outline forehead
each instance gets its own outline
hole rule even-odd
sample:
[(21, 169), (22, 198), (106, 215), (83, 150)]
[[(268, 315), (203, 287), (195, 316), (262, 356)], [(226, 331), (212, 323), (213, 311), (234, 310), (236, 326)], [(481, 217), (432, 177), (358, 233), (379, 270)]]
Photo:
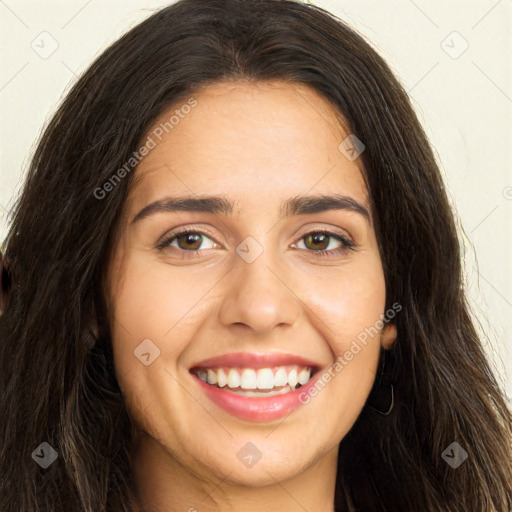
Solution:
[(241, 199), (236, 203), (249, 206), (268, 204), (275, 198), (316, 192), (325, 194), (335, 192), (350, 195), (367, 204), (368, 196), (359, 159), (351, 162), (339, 148), (349, 133), (336, 109), (323, 97), (305, 85), (278, 81), (274, 82), (225, 82), (209, 86), (191, 95), (196, 105), (192, 108), (181, 108), (189, 103), (187, 99), (170, 107), (150, 128), (148, 135), (156, 144), (140, 162), (135, 171), (135, 180), (130, 196), (134, 209), (165, 195), (223, 194)]

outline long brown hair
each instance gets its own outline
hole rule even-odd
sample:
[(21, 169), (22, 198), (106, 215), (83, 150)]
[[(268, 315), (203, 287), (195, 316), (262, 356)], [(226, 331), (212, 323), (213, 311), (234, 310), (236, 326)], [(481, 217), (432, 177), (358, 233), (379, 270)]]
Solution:
[[(509, 512), (512, 507), (512, 417), (486, 357), (469, 311), (463, 287), (460, 250), (454, 219), (432, 150), (405, 91), (381, 57), (352, 28), (319, 7), (285, 0), (182, 0), (153, 14), (114, 43), (92, 64), (67, 95), (38, 143), (4, 246), (11, 268), (12, 295), (8, 308), (0, 318), (0, 484), (0, 509), (5, 512), (130, 511), (135, 508), (130, 470), (131, 426), (113, 370), (112, 349), (104, 295), (105, 272), (117, 239), (117, 229), (135, 171), (131, 170), (101, 199), (96, 193), (129, 159), (154, 121), (169, 107), (212, 83), (227, 80), (284, 80), (308, 85), (331, 102), (366, 148), (360, 156), (371, 200), (386, 281), (387, 309), (396, 302), (403, 308), (396, 318), (398, 336), (392, 365), (385, 371), (394, 387), (395, 407), (388, 416), (380, 416), (367, 404), (350, 432), (340, 443), (336, 497), (336, 511), (392, 511)], [(53, 447), (59, 458), (45, 470), (30, 456), (43, 441)], [(455, 470), (442, 455), (454, 441), (469, 454)]]

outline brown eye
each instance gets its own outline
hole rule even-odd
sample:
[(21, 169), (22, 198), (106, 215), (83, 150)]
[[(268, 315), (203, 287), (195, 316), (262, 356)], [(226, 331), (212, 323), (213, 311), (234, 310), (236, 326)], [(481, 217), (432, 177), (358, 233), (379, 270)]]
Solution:
[(204, 233), (199, 231), (186, 230), (172, 233), (165, 237), (157, 244), (156, 248), (160, 250), (170, 250), (171, 252), (192, 253), (199, 253), (201, 250), (214, 248), (216, 244), (211, 237)]
[(178, 248), (186, 250), (197, 250), (201, 246), (202, 240), (202, 235), (197, 233), (187, 233), (174, 237), (178, 242)]
[[(304, 243), (305, 249), (320, 256), (329, 255), (335, 255), (344, 253), (355, 248), (356, 244), (342, 235), (326, 231), (321, 231), (317, 232), (311, 232), (302, 237), (300, 242)], [(332, 244), (331, 240), (335, 240), (334, 247), (328, 248)], [(336, 242), (338, 242), (337, 246), (336, 248)], [(297, 247), (301, 249), (303, 247)]]
[(305, 245), (308, 246), (311, 242), (311, 248), (317, 250), (325, 250), (329, 243), (330, 236), (324, 233), (315, 233), (306, 235), (303, 239), (307, 241)]

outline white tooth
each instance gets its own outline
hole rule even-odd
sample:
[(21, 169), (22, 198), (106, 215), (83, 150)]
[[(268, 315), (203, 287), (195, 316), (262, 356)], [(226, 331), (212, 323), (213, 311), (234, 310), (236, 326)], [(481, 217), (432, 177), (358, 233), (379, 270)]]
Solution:
[(272, 396), (284, 394), (290, 392), (291, 390), (289, 386), (287, 386), (283, 388), (283, 389), (275, 391), (251, 391), (247, 390), (241, 391), (241, 390), (234, 392), (237, 394), (245, 396), (256, 397), (270, 397)]
[(201, 369), (197, 372), (198, 377), (204, 381), (207, 382), (207, 374), (205, 370)]
[(249, 369), (245, 368), (242, 372), (240, 380), (240, 387), (244, 389), (256, 389), (257, 386), (256, 373), (254, 369)]
[(232, 367), (229, 371), (227, 385), (228, 383), (228, 387), (232, 388), (236, 388), (240, 386), (240, 376), (238, 372), (238, 371), (233, 368)]
[(298, 375), (298, 382), (302, 385), (306, 384), (309, 380), (310, 378), (311, 370), (306, 368), (302, 370), (301, 370), (299, 374)]
[(283, 368), (279, 368), (274, 377), (274, 386), (278, 387), (286, 385), (288, 381), (288, 377), (285, 369)]
[(217, 381), (218, 386), (222, 388), (222, 387), (226, 386), (227, 382), (227, 377), (223, 369), (221, 368), (219, 368), (217, 372)]
[(257, 389), (272, 389), (274, 386), (274, 378), (272, 370), (269, 368), (258, 369), (257, 376)]
[(215, 371), (211, 369), (208, 369), (207, 372), (207, 382), (210, 384), (216, 384), (217, 382), (217, 375)]
[(297, 371), (296, 369), (292, 369), (288, 374), (288, 383), (293, 389), (297, 383)]

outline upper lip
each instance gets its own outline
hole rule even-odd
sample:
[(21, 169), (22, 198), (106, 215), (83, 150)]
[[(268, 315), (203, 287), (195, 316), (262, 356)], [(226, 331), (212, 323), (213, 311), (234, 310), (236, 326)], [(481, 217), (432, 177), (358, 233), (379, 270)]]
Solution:
[(202, 361), (192, 366), (191, 369), (206, 368), (233, 367), (244, 368), (242, 367), (257, 368), (261, 368), (290, 365), (297, 365), (310, 367), (314, 370), (319, 369), (321, 365), (305, 358), (294, 354), (282, 352), (259, 353), (255, 352), (236, 352), (210, 358)]

